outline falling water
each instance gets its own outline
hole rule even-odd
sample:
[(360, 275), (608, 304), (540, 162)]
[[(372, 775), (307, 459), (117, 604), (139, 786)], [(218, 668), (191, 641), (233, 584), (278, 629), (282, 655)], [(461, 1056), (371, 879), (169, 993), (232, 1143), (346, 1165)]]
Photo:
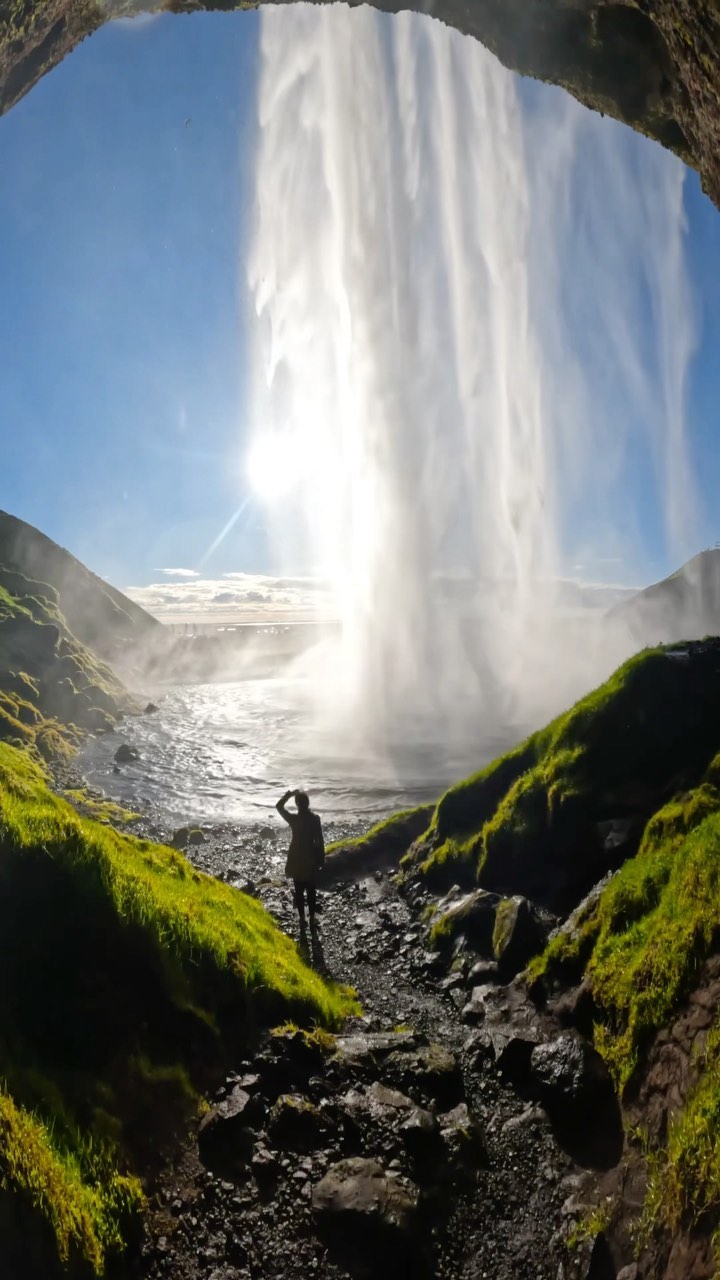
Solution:
[[(255, 443), (283, 477), (269, 515), (278, 569), (310, 568), (332, 584), (343, 638), (334, 656), (324, 653), (320, 684), (333, 711), (358, 731), (407, 734), (407, 712), (433, 718), (441, 738), (488, 720), (532, 722), (589, 677), (566, 637), (562, 653), (554, 592), (559, 573), (559, 451), (567, 448), (567, 407), (594, 399), (575, 354), (559, 352), (563, 321), (547, 309), (562, 302), (557, 266), (565, 191), (559, 179), (557, 204), (539, 198), (516, 81), (482, 47), (435, 22), (406, 13), (390, 19), (369, 9), (296, 5), (263, 11), (255, 233), (249, 260), (255, 343), (250, 411)], [(649, 362), (625, 350), (615, 390), (650, 380)], [(656, 239), (642, 224), (626, 235), (629, 253), (652, 258)], [(579, 124), (564, 140), (567, 172), (586, 139)], [(616, 325), (595, 297), (594, 325)], [(659, 304), (664, 324), (674, 299), (665, 290)], [(636, 185), (630, 156), (621, 178)], [(618, 452), (625, 427), (609, 428)], [(574, 396), (562, 393), (563, 361)], [(539, 216), (545, 220), (544, 241), (538, 250)], [(602, 290), (589, 270), (586, 288)], [(532, 302), (542, 287), (544, 309)]]

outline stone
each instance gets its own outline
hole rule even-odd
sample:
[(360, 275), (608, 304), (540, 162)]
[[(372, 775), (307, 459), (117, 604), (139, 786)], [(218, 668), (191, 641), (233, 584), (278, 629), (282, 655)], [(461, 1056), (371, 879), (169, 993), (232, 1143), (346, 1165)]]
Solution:
[(122, 743), (115, 752), (114, 761), (119, 764), (134, 762), (140, 760), (140, 755), (137, 750), (126, 743)]
[(559, 1142), (578, 1162), (601, 1168), (612, 1167), (620, 1158), (624, 1141), (621, 1114), (612, 1079), (605, 1063), (593, 1046), (579, 1037), (569, 1033), (563, 1033), (552, 1040), (535, 1047), (531, 1053), (530, 1068), (533, 1091), (546, 1109)]
[(319, 1231), (330, 1247), (351, 1267), (354, 1274), (388, 1277), (403, 1274), (419, 1276), (426, 1274), (420, 1247), (419, 1216), (420, 1192), (412, 1181), (398, 1173), (388, 1174), (378, 1161), (361, 1157), (353, 1157), (334, 1164), (312, 1190), (311, 1207)]
[(146, 706), (144, 712), (147, 715), (155, 713), (159, 710), (158, 706), (151, 701)]
[(531, 1072), (541, 1100), (550, 1107), (570, 1108), (576, 1112), (583, 1112), (604, 1104), (608, 1095), (614, 1097), (614, 1090), (608, 1069), (604, 1061), (592, 1045), (576, 1036), (565, 1033), (548, 1042), (536, 1046), (531, 1055)]
[(264, 1106), (258, 1094), (251, 1095), (237, 1085), (228, 1096), (203, 1117), (198, 1132), (198, 1147), (201, 1160), (209, 1168), (234, 1166), (248, 1163), (254, 1140), (253, 1130), (262, 1120)]
[(448, 943), (461, 937), (465, 938), (468, 945), (489, 958), (492, 954), (493, 934), (496, 908), (500, 900), (498, 895), (479, 889), (459, 896), (456, 889), (439, 902), (432, 923), (433, 937), (439, 941)]
[(277, 1100), (271, 1109), (267, 1125), (268, 1136), (280, 1151), (309, 1152), (320, 1148), (327, 1136), (329, 1125), (327, 1116), (304, 1096), (297, 1094), (282, 1094)]
[(539, 917), (527, 899), (521, 896), (501, 900), (497, 908), (492, 943), (493, 956), (498, 965), (501, 980), (507, 981), (525, 968), (530, 959), (540, 951), (545, 943), (546, 933)]
[(487, 1157), (484, 1135), (480, 1121), (469, 1109), (466, 1103), (462, 1102), (450, 1111), (439, 1117), (440, 1132), (449, 1163), (457, 1170), (473, 1172), (482, 1165), (486, 1163)]
[(408, 1096), (379, 1082), (374, 1082), (369, 1086), (359, 1090), (352, 1090), (341, 1099), (338, 1104), (342, 1115), (350, 1120), (351, 1128), (344, 1124), (346, 1136), (352, 1138), (354, 1129), (359, 1135), (366, 1130), (384, 1130), (388, 1136), (390, 1149), (397, 1149), (398, 1141), (413, 1159), (422, 1159), (438, 1151), (439, 1129), (437, 1119), (432, 1112), (419, 1106)]
[(412, 1050), (397, 1050), (388, 1055), (384, 1067), (388, 1079), (401, 1087), (431, 1100), (439, 1105), (452, 1105), (463, 1098), (464, 1089), (460, 1067), (454, 1054), (441, 1044), (431, 1043)]
[(193, 846), (200, 845), (206, 843), (206, 837), (200, 828), (195, 827), (188, 830), (188, 845)]
[(462, 1009), (461, 1014), (463, 1021), (471, 1025), (476, 1025), (482, 1022), (485, 1017), (485, 1011), (484, 996), (485, 990), (484, 986), (476, 986), (471, 993), (470, 1000), (465, 1003)]

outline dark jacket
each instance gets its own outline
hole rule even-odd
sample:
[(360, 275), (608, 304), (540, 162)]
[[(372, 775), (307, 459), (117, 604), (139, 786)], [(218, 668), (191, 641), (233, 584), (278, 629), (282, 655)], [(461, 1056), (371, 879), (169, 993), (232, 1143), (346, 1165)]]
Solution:
[(285, 874), (296, 880), (312, 882), (316, 881), (324, 864), (324, 841), (321, 821), (318, 815), (309, 810), (294, 813), (286, 810), (282, 804), (277, 804), (278, 811), (291, 828), (292, 835), (285, 868)]

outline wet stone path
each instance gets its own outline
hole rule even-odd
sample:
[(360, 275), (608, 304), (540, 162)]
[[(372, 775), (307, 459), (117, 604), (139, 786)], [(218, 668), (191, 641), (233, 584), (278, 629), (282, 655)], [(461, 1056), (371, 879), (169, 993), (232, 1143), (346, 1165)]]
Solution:
[[(348, 1280), (387, 1276), (439, 1280), (586, 1280), (595, 1275), (591, 1244), (567, 1247), (593, 1202), (595, 1179), (560, 1150), (543, 1109), (514, 1092), (490, 1049), (487, 1034), (467, 1009), (472, 986), (470, 955), (452, 972), (428, 946), (423, 925), (388, 874), (337, 886), (322, 893), (322, 927), (306, 942), (310, 964), (359, 991), (365, 1016), (351, 1021), (335, 1045), (310, 1043), (298, 1033), (267, 1038), (236, 1070), (210, 1104), (216, 1108), (202, 1123), (200, 1133), (154, 1191), (137, 1276), (143, 1280), (252, 1280), (256, 1278)], [(224, 829), (189, 854), (197, 866), (243, 887), (255, 871), (250, 886), (287, 932), (299, 936), (286, 882), (267, 878), (268, 857), (283, 834), (250, 837)], [(511, 1028), (513, 1007), (498, 987), (493, 1014)]]

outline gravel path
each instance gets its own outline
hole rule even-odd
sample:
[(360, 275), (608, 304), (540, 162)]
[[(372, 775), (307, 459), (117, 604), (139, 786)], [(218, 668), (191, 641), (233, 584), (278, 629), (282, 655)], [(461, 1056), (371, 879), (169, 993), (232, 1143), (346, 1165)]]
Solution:
[[(469, 995), (467, 976), (450, 973), (426, 947), (423, 926), (388, 875), (337, 886), (322, 893), (322, 924), (317, 939), (307, 941), (308, 960), (320, 970), (358, 989), (365, 1016), (346, 1029), (350, 1035), (410, 1029), (455, 1056), (461, 1068), (463, 1096), (483, 1135), (484, 1152), (461, 1178), (438, 1172), (440, 1187), (424, 1188), (419, 1229), (427, 1240), (423, 1274), (443, 1280), (564, 1280), (602, 1275), (588, 1245), (568, 1251), (566, 1239), (593, 1203), (595, 1177), (579, 1169), (557, 1146), (544, 1111), (517, 1096), (485, 1052), (481, 1033), (469, 1026), (461, 1013)], [(257, 1277), (299, 1280), (311, 1275), (336, 1280), (368, 1275), (420, 1276), (420, 1263), (373, 1254), (340, 1259), (319, 1233), (312, 1203), (313, 1188), (333, 1164), (348, 1154), (347, 1138), (330, 1128), (321, 1142), (284, 1144), (268, 1134), (268, 1110), (256, 1126), (253, 1161), (228, 1175), (204, 1167), (193, 1142), (154, 1193), (137, 1277), (147, 1280), (170, 1275), (176, 1280), (253, 1280)], [(241, 832), (228, 827), (214, 829), (207, 842), (187, 851), (198, 868), (255, 891), (286, 932), (298, 937), (288, 886), (277, 874), (283, 860), (284, 832), (268, 828)], [(297, 1082), (289, 1065), (287, 1088), (327, 1115), (347, 1114), (347, 1090), (368, 1088), (348, 1070), (331, 1065)], [(364, 1128), (351, 1154), (378, 1159), (394, 1178), (418, 1173), (397, 1146), (397, 1134), (371, 1125)], [(214, 1100), (226, 1098), (236, 1083), (261, 1078), (252, 1088), (264, 1089), (269, 1069), (277, 1070), (273, 1045), (258, 1047)], [(407, 1090), (421, 1106), (440, 1112), (446, 1103), (411, 1083)], [(498, 1009), (507, 1012), (500, 989)]]

